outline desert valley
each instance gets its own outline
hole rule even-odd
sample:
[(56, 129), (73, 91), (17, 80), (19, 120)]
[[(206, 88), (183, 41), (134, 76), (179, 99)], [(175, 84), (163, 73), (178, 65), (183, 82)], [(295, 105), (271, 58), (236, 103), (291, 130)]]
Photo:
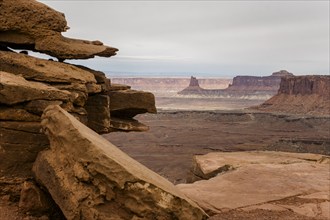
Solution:
[[(70, 63), (70, 60), (90, 59), (97, 56), (107, 58), (114, 56), (118, 53), (118, 49), (104, 44), (98, 40), (93, 41), (69, 38), (61, 34), (69, 29), (64, 14), (34, 0), (0, 0), (0, 220), (103, 220), (132, 219), (182, 220), (221, 219), (234, 220), (247, 219), (330, 220), (330, 75), (301, 75), (284, 70), (271, 70), (262, 76), (239, 75), (232, 77), (122, 77), (80, 65)], [(50, 55), (51, 60), (31, 55), (32, 51)]]

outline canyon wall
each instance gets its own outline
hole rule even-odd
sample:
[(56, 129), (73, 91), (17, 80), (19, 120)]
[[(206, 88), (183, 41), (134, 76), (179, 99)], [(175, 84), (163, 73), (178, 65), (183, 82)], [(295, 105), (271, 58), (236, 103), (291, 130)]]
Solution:
[(233, 78), (233, 83), (225, 90), (238, 91), (265, 91), (274, 92), (276, 93), (279, 88), (280, 83), (282, 77), (293, 75), (293, 74), (288, 72), (285, 70), (280, 70), (282, 71), (272, 73), (272, 75), (270, 76), (237, 76)]
[(274, 72), (271, 76), (261, 76), (263, 77), (255, 76), (234, 76), (232, 83), (227, 88), (223, 89), (206, 89), (201, 86), (199, 86), (198, 81), (195, 77), (191, 77), (190, 85), (178, 93), (180, 95), (189, 95), (206, 96), (210, 96), (230, 98), (243, 98), (262, 99), (266, 99), (276, 94), (279, 88), (280, 82), (282, 77), (294, 75), (284, 70), (278, 72)]
[(282, 78), (280, 85), (279, 91), (276, 95), (259, 106), (254, 108), (264, 111), (275, 112), (281, 112), (299, 114), (329, 115), (330, 115), (330, 76), (307, 75), (309, 76), (293, 76)]

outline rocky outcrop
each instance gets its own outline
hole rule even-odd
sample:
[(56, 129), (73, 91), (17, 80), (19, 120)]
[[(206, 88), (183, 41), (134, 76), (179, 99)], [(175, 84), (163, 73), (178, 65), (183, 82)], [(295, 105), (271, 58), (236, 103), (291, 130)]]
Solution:
[(253, 108), (259, 110), (271, 112), (281, 112), (299, 114), (326, 115), (330, 115), (330, 76), (323, 76), (312, 75), (308, 76), (299, 76), (282, 78), (279, 89), (278, 94), (259, 106)]
[[(129, 157), (113, 145), (85, 126), (58, 106), (49, 106), (44, 113), (42, 123), (44, 129), (50, 141), (50, 149), (40, 153), (33, 168), (38, 181), (46, 187), (63, 212), (67, 219), (133, 219), (137, 218), (148, 219), (202, 219), (206, 217), (202, 210), (178, 191), (171, 183)], [(66, 167), (73, 167), (67, 170)]]
[[(51, 105), (58, 105), (78, 120), (100, 134), (115, 131), (144, 131), (149, 128), (132, 118), (137, 114), (148, 112), (155, 112), (154, 100), (152, 94), (148, 96), (148, 103), (136, 103), (145, 99), (146, 94), (135, 91), (134, 104), (122, 107), (121, 111), (135, 112), (130, 115), (128, 126), (117, 118), (127, 118), (126, 114), (117, 111), (112, 122), (110, 105), (111, 101), (115, 103), (120, 103), (115, 96), (111, 97), (108, 93), (112, 91), (129, 92), (129, 86), (121, 85), (111, 85), (111, 81), (106, 77), (104, 73), (81, 66), (64, 63), (64, 59), (85, 59), (97, 56), (109, 57), (116, 54), (117, 49), (103, 45), (101, 41), (91, 41), (71, 39), (62, 36), (60, 32), (67, 31), (67, 25), (64, 15), (34, 0), (27, 1), (21, 0), (0, 0), (0, 138), (0, 211), (5, 213), (0, 218), (5, 219), (9, 216), (8, 207), (16, 206), (23, 216), (16, 219), (45, 219), (45, 215), (51, 218), (56, 219), (45, 206), (38, 186), (29, 185), (26, 181), (34, 183), (34, 177), (31, 169), (39, 152), (49, 147), (49, 140), (42, 130), (40, 122), (44, 110)], [(60, 62), (33, 57), (26, 50), (30, 50), (48, 54), (57, 58)], [(61, 216), (61, 210), (55, 208), (54, 216)], [(21, 53), (16, 53), (13, 49), (25, 50)], [(37, 218), (32, 218), (25, 216), (32, 214)]]
[[(36, 51), (48, 54), (61, 60), (68, 59), (85, 59), (97, 56), (109, 57), (116, 54), (117, 49), (112, 47), (104, 46), (102, 42), (98, 41), (90, 41), (66, 38), (61, 35), (61, 33), (69, 29), (63, 13), (58, 12), (41, 3), (34, 0), (33, 1), (17, 0), (1, 0), (0, 5), (1, 9), (0, 14), (0, 44), (1, 46), (5, 45), (15, 49), (24, 49)], [(7, 16), (9, 15), (16, 15), (14, 16)]]
[[(0, 143), (0, 176), (9, 175), (14, 177), (25, 176), (31, 176), (31, 166), (36, 157), (37, 153), (48, 146), (48, 140), (40, 130), (40, 117), (45, 108), (49, 105), (59, 105), (98, 133), (107, 133), (113, 131), (146, 131), (148, 127), (135, 121), (133, 117), (137, 114), (147, 112), (155, 112), (155, 104), (153, 95), (149, 95), (148, 103), (137, 103), (145, 98), (144, 92), (136, 92), (134, 103), (130, 105), (129, 110), (137, 104), (139, 109), (129, 119), (137, 123), (132, 123), (124, 129), (122, 124), (118, 124), (118, 119), (127, 117), (117, 112), (115, 120), (111, 124), (110, 96), (109, 91), (119, 90), (123, 92), (130, 91), (128, 86), (111, 85), (111, 81), (102, 72), (93, 70), (86, 67), (32, 57), (27, 54), (13, 52), (10, 48), (38, 50), (40, 47), (39, 43), (58, 35), (67, 27), (64, 15), (36, 1), (26, 1), (18, 0), (12, 1), (7, 0), (1, 1), (0, 32), (0, 121), (1, 136)], [(79, 54), (80, 49), (76, 51), (73, 44), (65, 47), (65, 56), (57, 55), (59, 59), (69, 58), (74, 49), (75, 58), (82, 58)], [(99, 53), (103, 54), (104, 46), (98, 44), (94, 47), (100, 49)], [(87, 51), (84, 58), (92, 57), (96, 50), (92, 53)], [(115, 96), (111, 98), (113, 103), (120, 103)], [(53, 40), (50, 44), (59, 44)], [(80, 45), (81, 50), (85, 50), (83, 45)], [(49, 53), (58, 53), (50, 50)], [(125, 106), (121, 110), (125, 111)], [(118, 99), (123, 98), (119, 95)], [(148, 110), (139, 110), (144, 108)]]
[(176, 186), (181, 190), (190, 198), (196, 202), (210, 213), (219, 214), (219, 218), (232, 210), (246, 212), (257, 210), (266, 210), (275, 212), (280, 211), (292, 211), (300, 215), (300, 219), (304, 219), (304, 217), (313, 217), (323, 219), (329, 218), (329, 208), (330, 200), (328, 192), (329, 178), (329, 168), (330, 158), (322, 155), (295, 153), (271, 152), (243, 152), (221, 153), (217, 153), (195, 156), (195, 174), (202, 178), (207, 176), (212, 173), (217, 172), (216, 176), (212, 177), (208, 180), (197, 181), (192, 184), (181, 184)]
[(191, 77), (190, 83), (188, 87), (177, 93), (183, 95), (213, 96), (219, 97), (242, 98), (262, 99), (266, 99), (276, 94), (279, 88), (280, 82), (282, 77), (290, 76), (294, 74), (288, 72), (284, 70), (278, 71), (280, 72), (275, 72), (270, 76), (256, 77), (258, 76), (237, 76), (233, 78), (233, 82), (225, 89), (205, 89), (200, 87), (198, 81), (195, 77)]

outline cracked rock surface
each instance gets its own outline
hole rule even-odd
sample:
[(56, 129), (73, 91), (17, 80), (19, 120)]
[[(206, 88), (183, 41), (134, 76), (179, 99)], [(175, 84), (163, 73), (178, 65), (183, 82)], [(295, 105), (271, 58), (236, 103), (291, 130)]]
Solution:
[[(249, 212), (259, 210), (266, 210), (276, 212), (292, 212), (303, 217), (301, 219), (309, 217), (319, 219), (329, 219), (329, 207), (330, 203), (329, 192), (329, 184), (330, 160), (328, 156), (313, 154), (274, 152), (257, 152), (211, 153), (195, 157), (195, 170), (200, 178), (201, 174), (206, 175), (217, 170), (219, 171), (217, 175), (211, 179), (198, 181), (191, 184), (180, 184), (176, 186), (185, 193), (190, 198), (195, 201), (204, 209), (213, 214), (220, 214), (219, 220), (223, 213), (234, 211), (241, 212)], [(232, 169), (218, 169), (225, 166), (230, 166)]]

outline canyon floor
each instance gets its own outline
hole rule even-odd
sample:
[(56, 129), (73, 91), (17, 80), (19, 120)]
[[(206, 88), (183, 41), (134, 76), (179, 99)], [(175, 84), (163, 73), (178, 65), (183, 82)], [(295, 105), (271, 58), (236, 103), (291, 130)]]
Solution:
[(190, 168), (193, 155), (204, 154), (217, 151), (223, 152), (240, 151), (260, 150), (311, 153), (330, 155), (329, 143), (330, 125), (330, 117), (302, 116), (252, 112), (247, 110), (235, 110), (230, 111), (162, 111), (155, 115), (150, 114), (138, 116), (138, 120), (150, 126), (150, 131), (139, 133), (135, 132), (125, 133), (111, 133), (103, 136), (128, 154), (151, 169), (167, 178), (175, 184), (186, 182), (189, 177)]
[[(150, 126), (150, 131), (139, 133), (134, 132), (128, 133), (111, 133), (103, 136), (135, 159), (154, 171), (165, 177), (175, 184), (190, 182), (193, 176), (192, 171), (192, 160), (194, 155), (199, 155), (211, 152), (225, 152), (263, 150), (268, 151), (277, 151), (321, 154), (330, 156), (330, 117), (319, 116), (288, 115), (256, 112), (247, 110), (224, 110), (220, 111), (161, 111), (155, 115), (150, 114), (138, 116), (138, 120)], [(233, 210), (212, 216), (211, 219), (287, 219), (295, 220), (302, 219), (328, 219), (323, 217), (314, 217), (318, 215), (309, 207), (304, 206), (301, 210), (306, 210), (307, 215), (301, 215), (289, 209), (278, 210), (271, 208), (248, 210)], [(280, 200), (285, 205), (293, 205), (299, 208), (302, 203), (296, 196)], [(313, 213), (308, 217), (308, 212)]]

